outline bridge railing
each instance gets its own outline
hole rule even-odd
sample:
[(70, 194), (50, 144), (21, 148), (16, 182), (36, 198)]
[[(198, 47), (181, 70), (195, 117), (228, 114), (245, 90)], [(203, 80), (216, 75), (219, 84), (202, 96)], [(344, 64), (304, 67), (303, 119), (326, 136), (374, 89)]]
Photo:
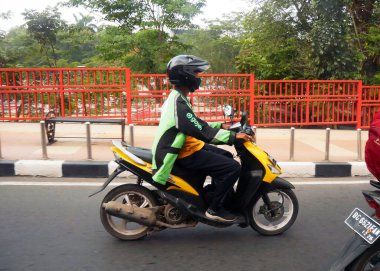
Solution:
[[(128, 124), (153, 125), (159, 123), (160, 109), (172, 89), (165, 74), (132, 74), (128, 68), (53, 68), (51, 69), (0, 69), (0, 121), (35, 121), (43, 119), (49, 114), (64, 117), (91, 118), (126, 118)], [(247, 111), (250, 125), (274, 127), (282, 126), (349, 125), (367, 129), (375, 113), (380, 107), (380, 86), (362, 86), (362, 82), (357, 80), (256, 80), (252, 74), (203, 74), (201, 88), (189, 96), (192, 103), (194, 112), (206, 121), (223, 121), (222, 106), (229, 103), (238, 111), (237, 120), (240, 116), (240, 112)]]

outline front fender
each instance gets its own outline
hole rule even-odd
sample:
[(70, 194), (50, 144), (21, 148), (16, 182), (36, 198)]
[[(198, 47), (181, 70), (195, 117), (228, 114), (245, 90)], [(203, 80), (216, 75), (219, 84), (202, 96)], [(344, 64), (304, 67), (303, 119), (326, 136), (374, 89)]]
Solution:
[(332, 265), (330, 269), (330, 271), (344, 271), (347, 266), (351, 264), (354, 260), (368, 249), (371, 245), (361, 238), (359, 235), (355, 234), (353, 238), (349, 241), (341, 252), (340, 254)]
[(269, 189), (273, 188), (278, 189), (295, 189), (295, 187), (289, 182), (284, 179), (277, 177), (275, 180), (270, 183), (267, 187)]

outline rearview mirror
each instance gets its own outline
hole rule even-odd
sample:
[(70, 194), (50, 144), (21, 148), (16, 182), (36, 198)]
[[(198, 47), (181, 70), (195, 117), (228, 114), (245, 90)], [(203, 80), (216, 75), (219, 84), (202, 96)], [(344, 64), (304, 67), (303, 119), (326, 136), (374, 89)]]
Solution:
[(240, 122), (242, 126), (246, 124), (247, 120), (247, 113), (245, 112), (243, 112), (241, 117), (241, 121)]
[(223, 109), (224, 113), (225, 118), (226, 117), (230, 117), (232, 119), (234, 114), (234, 110), (233, 110), (232, 106), (228, 105), (225, 105)]

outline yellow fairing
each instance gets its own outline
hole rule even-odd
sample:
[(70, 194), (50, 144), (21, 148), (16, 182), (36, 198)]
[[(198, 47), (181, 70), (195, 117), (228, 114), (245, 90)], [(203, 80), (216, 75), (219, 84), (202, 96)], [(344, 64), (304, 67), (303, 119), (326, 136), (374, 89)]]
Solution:
[(177, 176), (171, 174), (169, 179), (168, 182), (175, 185), (176, 186), (171, 186), (166, 189), (169, 190), (173, 190), (173, 189), (187, 192), (196, 196), (199, 196), (199, 194), (194, 188), (181, 178)]
[[(179, 177), (174, 175), (170, 175), (170, 180), (169, 178), (168, 182), (175, 185), (176, 186), (169, 186), (167, 190), (171, 190), (174, 189), (186, 192), (195, 195), (195, 196), (199, 196), (198, 192), (190, 185), (184, 180), (183, 179)], [(142, 165), (135, 162), (129, 157), (121, 151), (116, 147), (112, 146), (111, 149), (114, 152), (124, 160), (133, 165), (149, 173), (152, 173), (152, 165), (148, 163), (145, 164), (147, 165)]]
[[(256, 145), (248, 141), (244, 143), (244, 145), (249, 152), (256, 157), (263, 166), (265, 168), (265, 172), (263, 180), (264, 182), (271, 183), (278, 175), (282, 173), (281, 169), (278, 165), (274, 165), (270, 160), (267, 153), (260, 148)], [(274, 173), (272, 173), (268, 165), (270, 165), (277, 169), (279, 172), (278, 174)]]

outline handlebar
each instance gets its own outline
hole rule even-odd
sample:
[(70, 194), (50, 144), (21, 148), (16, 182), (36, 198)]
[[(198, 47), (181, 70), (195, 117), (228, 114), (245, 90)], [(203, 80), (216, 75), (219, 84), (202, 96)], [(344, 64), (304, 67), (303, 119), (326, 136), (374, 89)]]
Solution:
[(243, 112), (241, 116), (240, 122), (237, 122), (233, 124), (229, 127), (229, 130), (239, 133), (245, 133), (252, 136), (254, 135), (254, 133), (251, 127), (247, 123), (247, 113), (245, 112)]

